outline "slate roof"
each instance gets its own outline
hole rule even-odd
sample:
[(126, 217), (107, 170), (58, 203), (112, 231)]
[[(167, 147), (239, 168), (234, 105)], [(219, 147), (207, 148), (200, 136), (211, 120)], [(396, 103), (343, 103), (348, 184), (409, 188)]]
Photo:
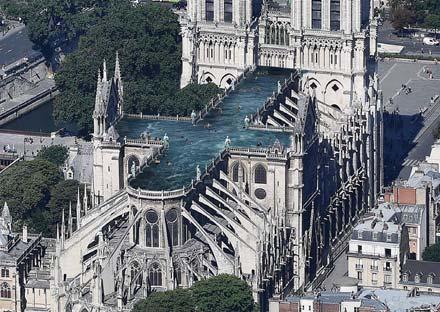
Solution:
[(343, 302), (361, 302), (361, 307), (369, 307), (374, 309), (374, 311), (389, 311), (386, 305), (380, 301), (373, 297), (364, 297), (360, 298), (357, 294), (348, 293), (344, 292), (321, 292), (318, 296), (314, 295), (296, 296), (290, 296), (286, 297), (286, 301), (291, 302), (300, 302), (301, 299), (310, 300), (318, 300), (322, 304), (340, 304)]
[(78, 145), (78, 153), (73, 159), (69, 159), (69, 166), (73, 171), (74, 175), (74, 179), (82, 183), (92, 183), (93, 167), (93, 147), (91, 143), (85, 143)]
[(404, 264), (402, 268), (402, 277), (405, 273), (408, 278), (408, 282), (404, 282), (402, 278), (402, 283), (415, 283), (415, 277), (418, 273), (420, 277), (420, 284), (428, 284), (428, 277), (431, 276), (433, 277), (432, 285), (440, 286), (440, 263), (438, 262), (427, 261), (415, 260), (408, 259)]

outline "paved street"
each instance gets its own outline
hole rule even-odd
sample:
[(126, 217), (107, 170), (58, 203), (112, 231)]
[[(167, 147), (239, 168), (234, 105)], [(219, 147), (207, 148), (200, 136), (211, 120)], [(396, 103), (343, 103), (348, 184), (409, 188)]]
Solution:
[(2, 34), (0, 37), (0, 65), (7, 65), (12, 63), (24, 57), (27, 57), (35, 53), (40, 53), (32, 49), (33, 45), (28, 36), (28, 32), (25, 26), (20, 26), (14, 29), (4, 36)]
[(28, 157), (32, 157), (36, 156), (38, 152), (45, 146), (58, 145), (63, 145), (68, 147), (74, 144), (75, 142), (84, 143), (84, 141), (80, 139), (76, 139), (75, 137), (58, 137), (52, 138), (43, 136), (33, 135), (14, 133), (8, 133), (0, 132), (0, 151), (2, 152), (6, 149), (13, 150), (20, 155), (24, 154)]
[[(440, 65), (432, 65), (410, 62), (397, 62), (393, 60), (379, 63), (378, 73), (381, 79), (381, 87), (384, 97), (386, 111), (384, 115), (385, 123), (385, 138), (384, 142), (385, 152), (385, 173), (388, 183), (397, 178), (407, 178), (412, 166), (416, 165), (430, 153), (431, 146), (435, 139), (434, 134), (440, 124), (440, 100), (431, 105), (431, 97), (440, 94)], [(342, 281), (347, 281), (347, 259), (345, 252), (336, 261), (332, 271), (320, 286), (329, 292), (334, 285)], [(429, 79), (424, 70), (424, 65), (432, 70), (434, 79)], [(408, 94), (402, 91), (402, 83), (411, 88), (412, 92)], [(420, 111), (424, 112), (420, 118)], [(390, 104), (389, 98), (393, 98)]]
[(394, 34), (394, 30), (391, 25), (389, 21), (385, 21), (383, 25), (379, 28), (378, 37), (378, 42), (383, 43), (390, 44), (406, 46), (402, 52), (404, 54), (414, 55), (415, 54), (422, 54), (429, 55), (431, 50), (432, 55), (440, 55), (440, 46), (427, 46), (422, 43), (422, 38), (418, 38), (400, 37)]
[(332, 271), (329, 275), (324, 281), (321, 285), (322, 290), (331, 291), (334, 286), (339, 284), (342, 282), (347, 279), (348, 273), (348, 264), (347, 255), (344, 251), (340, 256), (334, 263), (334, 267)]
[[(434, 141), (434, 136), (440, 121), (440, 103), (432, 104), (430, 99), (440, 94), (440, 65), (406, 62), (387, 61), (379, 63), (379, 74), (381, 78), (381, 89), (383, 90), (385, 106), (385, 137), (384, 144), (386, 148), (384, 160), (385, 164), (386, 182), (390, 182), (398, 177), (406, 178), (412, 166), (425, 159), (430, 151), (430, 147)], [(433, 79), (429, 79), (429, 75), (425, 73), (425, 68), (433, 71)], [(402, 89), (403, 84), (411, 89), (409, 95)]]

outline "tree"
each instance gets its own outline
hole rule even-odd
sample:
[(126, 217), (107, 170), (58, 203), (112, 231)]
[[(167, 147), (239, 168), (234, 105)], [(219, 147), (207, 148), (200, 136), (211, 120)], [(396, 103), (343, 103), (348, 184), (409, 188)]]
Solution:
[(145, 299), (136, 304), (132, 311), (133, 312), (189, 312), (194, 311), (194, 304), (191, 291), (188, 289), (175, 289), (177, 290), (162, 292), (157, 292), (153, 293)]
[(433, 29), (436, 31), (440, 29), (440, 15), (438, 14), (430, 14), (426, 17), (425, 22), (425, 24), (427, 28)]
[(75, 52), (67, 56), (55, 78), (58, 87), (61, 93), (55, 100), (54, 107), (54, 117), (59, 122), (73, 122), (85, 133), (92, 132), (92, 116), (96, 86), (97, 74), (104, 58), (107, 62), (109, 78), (111, 77), (114, 69), (115, 54), (117, 50), (120, 56), (124, 86), (124, 111), (131, 112), (158, 113), (160, 109), (179, 89), (181, 49), (180, 45), (179, 24), (176, 15), (170, 10), (155, 4), (134, 7), (127, 1), (120, 1), (109, 8), (107, 15), (103, 16), (96, 25), (80, 38), (78, 48)]
[[(436, 29), (439, 27), (433, 27), (431, 23), (438, 24), (435, 21), (436, 17), (428, 17), (431, 15), (440, 15), (440, 1), (436, 0), (426, 0), (422, 1), (416, 0), (390, 0), (389, 5), (391, 9), (392, 22), (393, 26), (396, 30), (401, 31), (404, 27), (416, 25), (424, 25)], [(429, 23), (432, 26), (428, 26)]]
[(0, 202), (7, 201), (14, 221), (14, 228), (19, 229), (23, 223), (27, 223), (33, 229), (35, 215), (41, 212), (50, 199), (50, 189), (62, 179), (62, 175), (58, 170), (57, 166), (45, 160), (34, 160), (32, 161), (18, 163), (9, 169), (0, 176)]
[(189, 312), (193, 311), (206, 312), (216, 311), (217, 312), (243, 312), (258, 311), (258, 306), (254, 304), (251, 289), (246, 282), (234, 276), (225, 274), (221, 274), (198, 282), (188, 289), (180, 289), (158, 293), (153, 293), (144, 300), (138, 302), (132, 311), (137, 312)]
[(49, 60), (57, 47), (70, 45), (76, 42), (80, 35), (84, 34), (88, 28), (94, 25), (100, 17), (106, 14), (106, 9), (112, 4), (113, 0), (109, 1), (103, 0), (82, 0), (70, 1), (48, 0), (0, 0), (0, 10), (10, 17), (15, 18), (22, 18), (29, 29), (29, 36), (31, 40), (42, 52)]
[(406, 27), (414, 23), (415, 19), (415, 17), (414, 12), (404, 7), (397, 7), (397, 8), (393, 10), (392, 17), (392, 24), (394, 28), (398, 31), (401, 31)]
[(191, 288), (197, 309), (195, 310), (204, 312), (217, 311), (222, 312), (253, 311), (254, 307), (254, 303), (251, 290), (245, 281), (231, 275), (222, 274), (217, 276), (204, 280), (198, 282)]
[(424, 261), (429, 261), (440, 262), (440, 243), (436, 243), (425, 248), (424, 253), (423, 251), (422, 257)]
[(68, 217), (69, 202), (72, 202), (72, 212), (75, 217), (76, 209), (77, 193), (79, 185), (78, 181), (68, 180), (64, 180), (60, 171), (57, 165), (44, 159), (36, 159), (31, 161), (21, 162), (15, 165), (10, 168), (0, 176), (0, 202), (7, 202), (10, 209), (13, 220), (13, 230), (19, 231), (24, 223), (26, 224), (31, 232), (40, 233), (47, 237), (55, 237), (56, 231), (56, 224), (61, 223), (61, 213), (63, 209)]
[(63, 165), (66, 160), (68, 156), (68, 151), (67, 147), (59, 145), (52, 145), (54, 146), (44, 147), (42, 148), (37, 155), (36, 159), (43, 159), (53, 163), (54, 164), (58, 166), (59, 166)]
[[(78, 181), (74, 180), (62, 180), (50, 189), (51, 196), (49, 201), (45, 207), (43, 215), (45, 227), (40, 227), (36, 229), (44, 235), (54, 237), (56, 232), (56, 226), (61, 223), (61, 216), (64, 209), (66, 220), (68, 216), (70, 202), (72, 206), (72, 214), (76, 221), (76, 207), (78, 190), (80, 185)], [(80, 192), (80, 200), (82, 200), (83, 192)], [(74, 229), (76, 229), (76, 222), (74, 222)]]

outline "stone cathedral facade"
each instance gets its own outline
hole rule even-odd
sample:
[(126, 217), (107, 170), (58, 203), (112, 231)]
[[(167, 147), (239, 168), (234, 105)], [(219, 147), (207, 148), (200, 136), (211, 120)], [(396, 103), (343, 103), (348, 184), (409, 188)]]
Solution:
[(351, 227), (361, 214), (373, 206), (382, 184), (382, 99), (374, 64), (376, 32), (370, 0), (293, 0), (289, 2), (266, 2), (261, 5), (250, 0), (189, 0), (187, 9), (180, 17), (183, 37), (182, 84), (213, 82), (225, 88), (232, 87), (240, 75), (259, 66), (289, 68), (294, 72), (245, 124), (249, 131), (289, 132), (291, 142), (285, 146), (277, 140), (268, 147), (236, 147), (228, 145), (203, 172), (197, 172), (192, 183), (175, 190), (154, 191), (131, 187), (130, 182), (144, 166), (164, 148), (164, 141), (120, 138), (115, 127), (123, 112), (123, 87), (118, 58), (114, 78), (109, 78), (105, 64), (99, 73), (94, 115), (93, 152), (93, 183), (83, 199), (78, 198), (76, 207), (61, 224), (53, 265), (51, 291), (54, 311), (129, 311), (135, 302), (153, 292), (191, 286), (196, 281), (223, 273), (233, 274), (243, 279), (251, 286), (255, 300), (265, 311), (268, 299), (316, 287), (335, 257), (342, 251)]

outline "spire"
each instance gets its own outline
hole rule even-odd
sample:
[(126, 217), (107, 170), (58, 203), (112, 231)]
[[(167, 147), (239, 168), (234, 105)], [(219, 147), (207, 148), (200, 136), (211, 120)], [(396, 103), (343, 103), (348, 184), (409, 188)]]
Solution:
[(3, 204), (2, 218), (6, 221), (11, 221), (11, 212), (9, 210), (8, 204), (6, 201), (4, 205)]
[(68, 233), (69, 237), (71, 237), (73, 232), (73, 227), (72, 210), (72, 204), (70, 200), (69, 204), (69, 208), (68, 223)]
[(98, 69), (98, 75), (96, 91), (95, 104), (95, 108), (94, 115), (96, 116), (102, 114), (101, 107), (102, 109), (102, 82), (100, 69)]
[(114, 80), (116, 84), (118, 95), (118, 112), (121, 117), (123, 114), (123, 92), (124, 94), (123, 87), (120, 65), (118, 51), (116, 51), (116, 55), (115, 68)]
[(80, 192), (80, 188), (78, 187), (77, 197), (76, 212), (76, 230), (78, 230), (81, 226), (81, 209)]
[(57, 223), (56, 228), (56, 240), (58, 244), (60, 241), (60, 236), (59, 223)]
[(5, 201), (2, 213), (2, 219), (3, 217), (6, 221), (7, 218), (11, 218), (10, 211), (6, 201)]
[(63, 249), (64, 247), (65, 231), (65, 217), (64, 208), (63, 208), (62, 212), (62, 216), (61, 233), (61, 245)]
[(102, 80), (103, 82), (107, 82), (107, 70), (106, 61), (104, 58), (103, 65), (103, 76)]
[(86, 184), (84, 184), (84, 188), (83, 203), (85, 213), (87, 212), (88, 208), (88, 204), (87, 189)]
[(115, 71), (114, 76), (115, 80), (120, 80), (121, 78), (121, 72), (120, 68), (119, 55), (117, 50), (116, 52), (116, 56), (115, 67)]

